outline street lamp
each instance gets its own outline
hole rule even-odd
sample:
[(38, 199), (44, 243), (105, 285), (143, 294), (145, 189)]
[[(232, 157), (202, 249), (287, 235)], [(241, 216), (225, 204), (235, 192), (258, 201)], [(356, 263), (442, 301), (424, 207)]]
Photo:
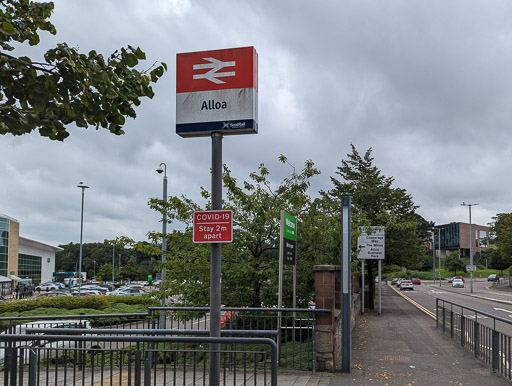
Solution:
[(81, 224), (80, 239), (79, 260), (79, 274), (78, 283), (79, 281), (78, 296), (82, 295), (81, 294), (82, 274), (82, 252), (83, 230), (83, 222), (84, 200), (84, 190), (90, 187), (83, 184), (85, 183), (81, 182), (76, 186), (80, 188), (81, 188), (82, 192), (81, 209)]
[[(162, 222), (162, 255), (161, 259), (162, 263), (162, 268), (161, 277), (162, 283), (165, 279), (165, 254), (167, 247), (167, 215), (164, 207)], [(167, 202), (167, 185), (166, 164), (164, 163), (160, 163), (159, 168), (156, 169), (157, 173), (164, 174), (163, 181), (163, 200)], [(162, 299), (162, 305), (165, 305), (165, 299)]]
[[(468, 206), (469, 208), (469, 232), (470, 238), (469, 236), (470, 250), (470, 265), (473, 266), (473, 251), (472, 244), (473, 246), (472, 233), (471, 212), (471, 207), (474, 206), (479, 205), (478, 203), (468, 204), (464, 202), (462, 202), (461, 206)], [(471, 270), (470, 273), (470, 292), (473, 293), (473, 270)]]

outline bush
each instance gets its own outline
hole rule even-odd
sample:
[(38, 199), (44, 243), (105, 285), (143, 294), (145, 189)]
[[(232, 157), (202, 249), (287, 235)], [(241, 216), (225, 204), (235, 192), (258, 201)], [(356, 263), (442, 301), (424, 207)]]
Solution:
[(33, 299), (23, 300), (13, 300), (0, 304), (0, 317), (30, 316), (59, 315), (96, 314), (103, 313), (133, 313), (146, 312), (148, 307), (159, 305), (159, 301), (148, 296), (129, 296), (125, 297), (113, 296), (93, 296), (91, 297), (41, 297)]

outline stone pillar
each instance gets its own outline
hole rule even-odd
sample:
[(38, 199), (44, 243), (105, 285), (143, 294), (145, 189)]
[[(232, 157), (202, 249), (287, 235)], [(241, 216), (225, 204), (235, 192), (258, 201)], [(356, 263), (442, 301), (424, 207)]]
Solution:
[(340, 334), (336, 326), (336, 317), (341, 308), (341, 298), (340, 294), (341, 288), (341, 266), (323, 265), (313, 267), (315, 274), (315, 304), (317, 309), (330, 309), (331, 313), (316, 313), (316, 330), (315, 334), (316, 342), (316, 367), (318, 371), (335, 371), (340, 348), (338, 347), (339, 341), (336, 336)]

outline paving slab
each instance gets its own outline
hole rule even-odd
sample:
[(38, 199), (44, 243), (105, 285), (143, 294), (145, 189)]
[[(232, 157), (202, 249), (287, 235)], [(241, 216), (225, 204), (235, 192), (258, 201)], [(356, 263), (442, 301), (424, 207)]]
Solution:
[(353, 345), (351, 372), (336, 375), (328, 385), (482, 385), (489, 386), (510, 384), (506, 379), (496, 374), (483, 362), (475, 358), (473, 353), (463, 348), (435, 327), (435, 321), (387, 286), (383, 286), (382, 307), (383, 312), (380, 316), (376, 311), (369, 311), (360, 318), (352, 335)]

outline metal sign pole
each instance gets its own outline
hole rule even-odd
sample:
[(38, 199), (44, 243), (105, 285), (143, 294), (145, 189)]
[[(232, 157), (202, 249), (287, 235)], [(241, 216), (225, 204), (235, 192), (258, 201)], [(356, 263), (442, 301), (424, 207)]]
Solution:
[(361, 270), (362, 274), (361, 279), (361, 287), (362, 285), (361, 294), (361, 314), (364, 314), (365, 310), (365, 300), (364, 302), (365, 296), (365, 260), (363, 259), (361, 259)]
[(350, 373), (351, 367), (351, 275), (351, 197), (342, 197), (341, 219), (342, 223), (341, 247), (342, 251), (341, 256), (342, 278), (342, 372), (346, 373)]
[[(210, 285), (210, 337), (220, 337), (221, 283), (221, 269), (222, 247), (222, 243), (211, 243), (211, 262)], [(218, 210), (222, 209), (222, 134), (218, 133), (212, 133), (212, 178), (211, 182), (212, 188), (212, 196), (211, 198), (212, 210)], [(213, 386), (220, 386), (220, 343), (215, 343), (210, 345), (210, 372), (209, 376), (210, 380), (209, 384)]]
[(381, 309), (382, 301), (381, 303), (382, 295), (382, 281), (381, 274), (382, 260), (379, 259), (378, 262), (378, 277), (379, 281), (378, 290), (379, 288), (378, 295), (378, 314), (381, 315)]

